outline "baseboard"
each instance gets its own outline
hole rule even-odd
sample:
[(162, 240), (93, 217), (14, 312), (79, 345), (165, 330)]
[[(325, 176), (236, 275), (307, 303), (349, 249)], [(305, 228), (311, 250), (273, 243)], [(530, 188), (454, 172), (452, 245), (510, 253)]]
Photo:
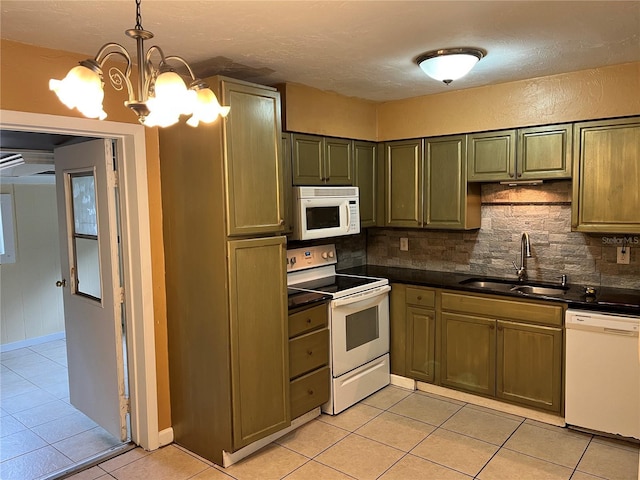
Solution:
[(158, 435), (159, 443), (159, 447), (162, 447), (168, 445), (173, 442), (174, 438), (174, 435), (172, 427), (168, 428), (160, 431)]
[(564, 427), (566, 424), (564, 418), (558, 415), (549, 413), (542, 412), (528, 408), (506, 403), (496, 400), (479, 396), (476, 395), (418, 381), (416, 385), (417, 390), (438, 395), (476, 405), (496, 410), (502, 412), (531, 419), (552, 425)]
[(18, 349), (49, 342), (55, 340), (64, 339), (66, 335), (64, 331), (63, 331), (43, 336), (31, 338), (15, 342), (0, 345), (0, 352), (6, 352)]
[(411, 390), (416, 390), (416, 381), (412, 379), (405, 377), (393, 374), (391, 374), (390, 384), (392, 385), (400, 387)]
[(252, 443), (245, 447), (232, 453), (223, 451), (223, 466), (226, 468), (250, 455), (265, 446), (306, 423), (318, 417), (321, 413), (320, 408), (319, 407), (299, 417), (292, 421), (290, 426), (269, 436)]

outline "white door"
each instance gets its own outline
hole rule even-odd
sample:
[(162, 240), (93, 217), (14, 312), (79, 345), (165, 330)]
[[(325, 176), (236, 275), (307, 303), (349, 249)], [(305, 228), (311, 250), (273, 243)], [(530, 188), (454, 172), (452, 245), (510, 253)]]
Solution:
[(122, 304), (119, 267), (116, 186), (114, 168), (114, 154), (111, 140), (99, 139), (55, 149), (56, 184), (58, 204), (62, 278), (65, 283), (63, 290), (70, 398), (72, 404), (121, 441), (127, 440), (126, 415), (127, 405), (125, 387), (123, 352)]

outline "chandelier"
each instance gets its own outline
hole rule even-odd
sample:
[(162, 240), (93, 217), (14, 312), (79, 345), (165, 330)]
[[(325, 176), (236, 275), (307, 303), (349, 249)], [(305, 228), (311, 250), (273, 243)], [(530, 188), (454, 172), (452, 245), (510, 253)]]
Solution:
[[(131, 82), (132, 58), (124, 47), (116, 43), (107, 43), (101, 47), (94, 59), (83, 60), (69, 71), (63, 80), (50, 79), (49, 87), (68, 108), (75, 108), (86, 117), (104, 120), (107, 116), (103, 109), (104, 88), (103, 68), (106, 61), (112, 56), (123, 57), (127, 64), (124, 72), (115, 66), (110, 67), (108, 73), (111, 85), (115, 90), (120, 91), (126, 86), (128, 93), (128, 100), (123, 103), (135, 112), (143, 125), (150, 127), (166, 127), (177, 123), (181, 115), (191, 115), (186, 123), (196, 128), (200, 122), (209, 123), (215, 121), (219, 116), (226, 117), (231, 107), (220, 105), (216, 96), (204, 81), (195, 77), (191, 68), (185, 60), (178, 56), (165, 56), (159, 46), (152, 46), (145, 52), (144, 41), (153, 38), (153, 33), (142, 28), (141, 12), (140, 8), (141, 0), (136, 0), (136, 28), (126, 30), (124, 34), (136, 40), (137, 81), (135, 90)], [(189, 88), (174, 68), (175, 64), (185, 67), (189, 76)], [(156, 65), (152, 61), (152, 56), (160, 56)]]
[(433, 79), (441, 81), (447, 85), (465, 75), (474, 67), (476, 63), (486, 55), (485, 51), (478, 49), (477, 48), (457, 48), (443, 49), (431, 51), (421, 55), (416, 60), (416, 62), (424, 72)]

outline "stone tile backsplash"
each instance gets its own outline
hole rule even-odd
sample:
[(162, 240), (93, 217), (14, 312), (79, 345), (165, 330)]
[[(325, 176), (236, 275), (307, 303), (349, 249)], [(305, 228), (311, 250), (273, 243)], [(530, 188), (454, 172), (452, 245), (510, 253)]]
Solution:
[[(479, 231), (435, 231), (416, 229), (367, 228), (365, 243), (359, 236), (344, 237), (337, 242), (339, 269), (366, 263), (370, 264), (442, 271), (447, 271), (507, 278), (517, 278), (512, 262), (520, 263), (520, 235), (526, 231), (530, 237), (532, 258), (526, 259), (528, 276), (531, 281), (560, 282), (559, 276), (566, 273), (571, 284), (640, 289), (640, 235), (586, 234), (571, 231), (571, 182), (551, 182), (531, 189), (522, 188), (512, 189), (494, 184), (482, 185), (482, 222)], [(615, 242), (621, 242), (624, 237), (639, 242), (631, 248), (630, 265), (616, 264), (617, 252)], [(408, 237), (409, 251), (400, 251), (400, 237)]]

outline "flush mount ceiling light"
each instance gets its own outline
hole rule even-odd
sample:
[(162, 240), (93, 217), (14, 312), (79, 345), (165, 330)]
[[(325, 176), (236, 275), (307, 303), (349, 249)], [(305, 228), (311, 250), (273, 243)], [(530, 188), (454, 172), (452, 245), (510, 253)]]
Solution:
[(447, 85), (467, 74), (479, 60), (486, 56), (486, 52), (477, 48), (457, 48), (443, 49), (431, 51), (421, 55), (415, 61), (425, 73), (432, 78), (443, 82)]
[[(137, 90), (132, 86), (130, 76), (133, 64), (130, 55), (124, 47), (116, 43), (108, 43), (102, 46), (95, 58), (81, 61), (78, 66), (72, 68), (63, 80), (50, 79), (49, 87), (68, 108), (77, 108), (85, 117), (103, 119), (107, 116), (102, 105), (104, 94), (103, 67), (107, 59), (114, 55), (124, 58), (127, 64), (124, 72), (115, 66), (111, 67), (108, 73), (111, 84), (114, 89), (120, 91), (126, 86), (129, 99), (123, 103), (135, 112), (143, 125), (151, 127), (166, 127), (175, 124), (181, 115), (191, 115), (186, 124), (196, 127), (199, 122), (210, 123), (214, 121), (220, 116), (224, 117), (229, 113), (230, 107), (220, 105), (217, 98), (205, 82), (195, 77), (191, 68), (185, 60), (178, 56), (166, 56), (158, 46), (151, 46), (145, 53), (143, 41), (153, 38), (154, 34), (143, 29), (141, 23), (140, 0), (136, 0), (136, 27), (125, 31), (126, 35), (136, 40)], [(185, 68), (188, 73), (189, 88), (171, 64)], [(152, 56), (158, 56), (159, 60), (156, 65), (152, 61)]]

